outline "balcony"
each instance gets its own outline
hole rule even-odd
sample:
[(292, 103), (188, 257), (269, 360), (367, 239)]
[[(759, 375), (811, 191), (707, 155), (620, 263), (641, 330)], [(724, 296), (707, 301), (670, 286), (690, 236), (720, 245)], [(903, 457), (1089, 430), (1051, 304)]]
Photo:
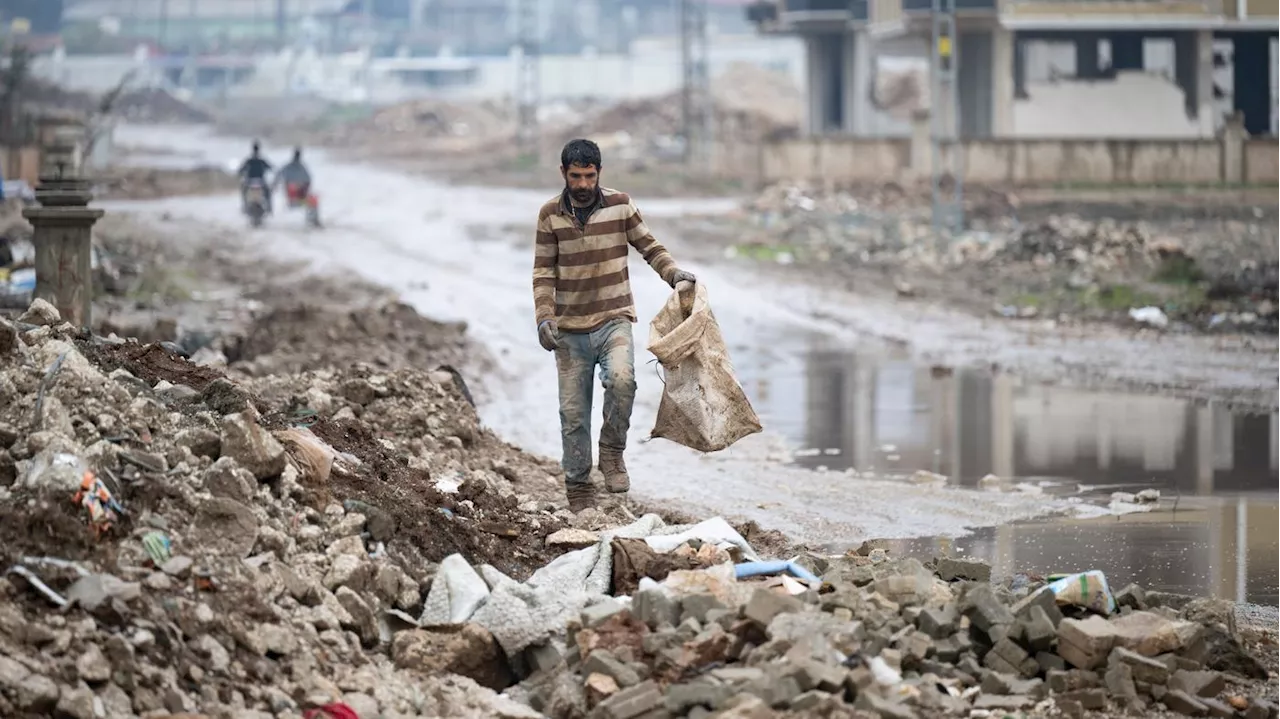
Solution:
[(771, 2), (761, 1), (747, 7), (747, 17), (764, 32), (807, 32), (844, 31), (854, 22), (865, 22), (868, 17), (868, 7), (870, 0), (775, 0)]
[[(997, 0), (952, 0), (957, 12), (978, 11), (994, 12), (999, 4)], [(933, 8), (933, 0), (902, 0), (903, 11), (908, 13), (931, 12)]]

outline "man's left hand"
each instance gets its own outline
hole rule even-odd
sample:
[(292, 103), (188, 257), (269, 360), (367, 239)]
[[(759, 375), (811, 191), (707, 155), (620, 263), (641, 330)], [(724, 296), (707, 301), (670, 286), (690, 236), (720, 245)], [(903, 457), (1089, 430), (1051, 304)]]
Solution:
[(676, 287), (682, 282), (687, 282), (691, 284), (695, 284), (697, 280), (695, 275), (693, 273), (683, 270), (677, 270), (672, 277), (672, 287)]

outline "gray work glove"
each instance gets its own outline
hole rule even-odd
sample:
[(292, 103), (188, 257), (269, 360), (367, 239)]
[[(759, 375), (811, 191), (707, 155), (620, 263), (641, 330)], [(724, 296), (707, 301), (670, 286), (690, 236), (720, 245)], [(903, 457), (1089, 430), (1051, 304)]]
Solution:
[(544, 349), (550, 352), (556, 350), (559, 346), (559, 333), (557, 324), (555, 320), (546, 320), (539, 324), (538, 331), (539, 342)]
[(672, 288), (677, 287), (682, 282), (687, 282), (691, 284), (695, 284), (697, 280), (693, 273), (683, 270), (677, 270), (674, 274), (672, 280)]

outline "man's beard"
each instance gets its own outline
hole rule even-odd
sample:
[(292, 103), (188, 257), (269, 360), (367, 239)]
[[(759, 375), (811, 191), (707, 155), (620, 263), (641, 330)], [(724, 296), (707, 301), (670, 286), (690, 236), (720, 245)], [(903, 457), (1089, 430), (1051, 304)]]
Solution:
[(584, 189), (576, 190), (570, 189), (569, 193), (572, 198), (579, 203), (585, 204), (594, 198), (596, 191), (593, 187), (593, 189)]

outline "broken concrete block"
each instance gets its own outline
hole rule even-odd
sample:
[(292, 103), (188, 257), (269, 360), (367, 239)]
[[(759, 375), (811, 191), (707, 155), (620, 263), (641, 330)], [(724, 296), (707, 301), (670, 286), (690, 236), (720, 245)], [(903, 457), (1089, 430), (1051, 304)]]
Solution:
[(1127, 648), (1148, 657), (1175, 651), (1192, 644), (1203, 631), (1203, 627), (1192, 622), (1173, 620), (1152, 612), (1144, 611), (1136, 611), (1115, 619), (1110, 623), (1115, 645)]
[(1168, 685), (1171, 690), (1180, 690), (1192, 696), (1203, 697), (1215, 697), (1225, 689), (1225, 679), (1221, 673), (1214, 671), (1195, 671), (1177, 670), (1171, 675), (1168, 681)]
[(632, 600), (632, 614), (639, 620), (655, 630), (664, 625), (673, 627), (679, 624), (681, 617), (681, 609), (678, 600), (667, 595), (662, 591), (657, 589), (648, 589), (636, 593)]
[(663, 694), (657, 683), (652, 680), (648, 680), (629, 688), (621, 690), (606, 699), (599, 704), (598, 709), (603, 717), (607, 719), (633, 719), (658, 708), (663, 705)]
[(581, 622), (584, 627), (591, 628), (598, 626), (617, 614), (625, 611), (625, 607), (619, 602), (611, 598), (605, 600), (584, 608), (581, 613)]
[(1199, 701), (1207, 708), (1209, 716), (1221, 719), (1232, 719), (1237, 716), (1235, 709), (1223, 702), (1213, 698), (1199, 698)]
[(920, 612), (915, 625), (928, 636), (937, 639), (948, 638), (956, 632), (958, 624), (959, 616), (953, 604), (941, 608), (929, 607), (924, 609)]
[(1005, 638), (996, 643), (984, 658), (984, 666), (994, 671), (1014, 675), (1023, 675), (1023, 663), (1030, 658), (1028, 654), (1012, 640)]
[(966, 592), (962, 606), (962, 613), (970, 619), (973, 626), (980, 631), (986, 633), (996, 626), (1011, 624), (1015, 619), (1009, 608), (1002, 603), (989, 585), (980, 585)]
[(981, 561), (949, 558), (935, 558), (935, 573), (945, 581), (953, 581), (960, 579), (984, 582), (990, 581), (991, 575), (991, 566)]
[(1165, 694), (1161, 701), (1166, 707), (1172, 711), (1189, 716), (1205, 716), (1208, 712), (1208, 708), (1196, 698), (1180, 690), (1171, 690)]
[(666, 710), (677, 715), (682, 715), (695, 706), (700, 706), (712, 709), (717, 708), (734, 695), (735, 691), (731, 686), (721, 685), (715, 685), (703, 682), (693, 682), (686, 684), (674, 684), (669, 687), (664, 701)]
[(1100, 688), (1095, 688), (1091, 689), (1081, 689), (1060, 694), (1058, 698), (1060, 699), (1078, 702), (1085, 710), (1099, 710), (1107, 708), (1107, 699), (1106, 692)]
[(1051, 671), (1064, 671), (1067, 667), (1066, 662), (1059, 656), (1051, 652), (1041, 651), (1036, 654), (1035, 659), (1040, 667), (1042, 672), (1046, 674)]
[(1043, 587), (1014, 604), (1011, 610), (1017, 620), (1026, 620), (1030, 618), (1030, 610), (1034, 607), (1040, 607), (1056, 628), (1062, 620), (1063, 616), (1060, 609), (1057, 605), (1056, 598), (1052, 590), (1047, 587)]
[(1117, 592), (1115, 598), (1118, 606), (1123, 607), (1129, 607), (1135, 610), (1147, 610), (1147, 603), (1146, 594), (1142, 587), (1136, 584), (1130, 584)]
[(1116, 641), (1116, 634), (1111, 624), (1097, 616), (1091, 616), (1084, 620), (1065, 619), (1058, 627), (1058, 654), (1070, 664), (1081, 669), (1094, 669), (1105, 663), (1107, 657)]
[(1108, 660), (1109, 665), (1122, 663), (1130, 667), (1134, 680), (1151, 684), (1166, 684), (1169, 679), (1168, 667), (1162, 662), (1141, 655), (1122, 647), (1117, 647), (1112, 650)]
[(580, 671), (584, 674), (599, 673), (610, 677), (615, 680), (620, 687), (625, 688), (639, 684), (641, 680), (637, 672), (618, 660), (612, 653), (602, 649), (598, 649), (591, 652), (582, 663)]
[(705, 624), (708, 619), (709, 612), (716, 610), (724, 610), (725, 606), (718, 598), (709, 594), (697, 594), (684, 597), (681, 601), (681, 620), (692, 617)]
[(767, 589), (760, 588), (755, 591), (743, 610), (744, 617), (762, 627), (767, 627), (778, 614), (789, 612), (800, 612), (803, 608), (803, 604), (793, 597), (778, 594)]
[(1036, 699), (1023, 695), (1002, 696), (998, 695), (980, 695), (972, 706), (976, 710), (1015, 711), (1031, 707), (1036, 704)]
[(1122, 662), (1112, 662), (1105, 673), (1104, 680), (1108, 690), (1114, 700), (1124, 705), (1132, 707), (1138, 703), (1138, 693), (1130, 667)]
[(1022, 640), (1032, 652), (1041, 652), (1050, 650), (1057, 638), (1057, 629), (1043, 608), (1039, 606), (1031, 606), (1028, 611), (1026, 618), (1022, 620)]

